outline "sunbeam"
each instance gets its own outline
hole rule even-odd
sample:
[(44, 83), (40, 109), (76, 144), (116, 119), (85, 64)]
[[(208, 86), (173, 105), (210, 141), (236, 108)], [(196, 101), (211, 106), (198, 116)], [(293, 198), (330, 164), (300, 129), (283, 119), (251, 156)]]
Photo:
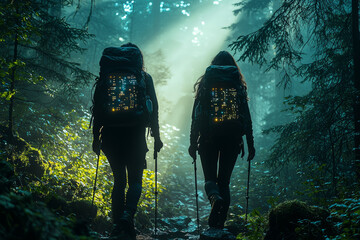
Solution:
[[(233, 23), (237, 18), (231, 13), (234, 7), (232, 1), (224, 1), (219, 3), (217, 2), (207, 8), (200, 10), (189, 16), (187, 21), (178, 22), (173, 26), (166, 30), (147, 44), (144, 48), (146, 52), (154, 52), (161, 49), (164, 54), (172, 76), (167, 85), (157, 89), (159, 99), (166, 99), (166, 101), (160, 101), (160, 108), (168, 108), (170, 111), (160, 116), (162, 122), (169, 123), (179, 127), (183, 130), (187, 130), (190, 118), (190, 114), (192, 107), (193, 86), (196, 80), (202, 75), (216, 53), (227, 46), (226, 39), (230, 31), (224, 28)], [(221, 4), (221, 10), (214, 4)], [(170, 104), (170, 106), (165, 106), (162, 104)], [(145, 59), (146, 62), (152, 59)]]

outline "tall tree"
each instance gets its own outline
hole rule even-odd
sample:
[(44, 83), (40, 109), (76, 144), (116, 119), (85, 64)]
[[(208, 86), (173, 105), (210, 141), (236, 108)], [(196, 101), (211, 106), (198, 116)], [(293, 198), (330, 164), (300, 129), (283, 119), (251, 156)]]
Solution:
[(359, 26), (359, 0), (352, 0), (352, 27), (353, 45), (354, 77), (354, 84), (356, 91), (354, 103), (354, 109), (355, 141), (354, 139), (355, 145), (355, 156), (357, 175), (358, 181), (360, 184), (360, 49)]
[[(13, 133), (13, 119), (14, 101), (15, 81), (16, 65), (15, 65), (11, 68), (10, 81), (10, 87), (9, 91), (11, 94), (9, 107), (9, 111), (8, 128), (9, 141), (12, 141)], [(14, 48), (13, 53), (13, 57), (12, 62), (15, 63), (17, 62), (18, 58), (19, 31), (20, 31), (19, 26), (19, 22), (20, 20), (18, 16), (16, 16), (15, 25), (14, 37), (14, 41), (13, 48)], [(18, 8), (16, 8), (15, 13), (18, 14)]]
[[(280, 135), (272, 149), (272, 154), (269, 161), (273, 166), (283, 166), (293, 162), (298, 168), (298, 174), (302, 176), (306, 174), (312, 181), (314, 187), (320, 187), (322, 192), (329, 191), (336, 195), (339, 184), (345, 184), (346, 179), (356, 175), (350, 166), (355, 166), (354, 158), (349, 155), (353, 149), (355, 128), (354, 124), (349, 124), (354, 117), (353, 104), (353, 97), (355, 93), (353, 81), (353, 44), (347, 36), (351, 35), (351, 3), (344, 1), (317, 1), (285, 0), (282, 4), (258, 30), (246, 35), (240, 35), (231, 45), (232, 49), (240, 53), (240, 60), (265, 65), (270, 69), (280, 69), (286, 66), (290, 74), (284, 75), (282, 80), (284, 83), (298, 80), (312, 84), (311, 92), (301, 96), (290, 96), (286, 99), (290, 111), (297, 116), (295, 120), (287, 124), (272, 128)], [(269, 54), (275, 50), (276, 54)], [(255, 4), (254, 0), (248, 2)]]
[[(93, 77), (90, 73), (81, 69), (78, 63), (69, 60), (73, 53), (85, 51), (77, 44), (87, 40), (90, 36), (85, 30), (73, 28), (63, 19), (52, 14), (52, 7), (58, 7), (58, 1), (38, 1), (34, 0), (14, 1), (8, 1), (0, 2), (0, 11), (2, 18), (0, 22), (1, 27), (0, 36), (1, 53), (3, 57), (1, 67), (2, 82), (1, 93), (1, 101), (8, 104), (8, 128), (12, 135), (14, 130), (23, 132), (25, 136), (29, 134), (29, 130), (26, 126), (33, 125), (40, 122), (55, 116), (62, 117), (61, 111), (66, 111), (73, 108), (73, 102), (68, 100), (70, 96), (80, 97), (76, 93), (77, 89)], [(0, 111), (4, 114), (4, 108)], [(4, 122), (3, 117), (0, 122)], [(13, 117), (17, 118), (15, 122)]]
[(159, 31), (160, 33), (160, 16), (161, 6), (160, 8), (161, 1), (159, 0), (154, 0), (152, 4), (152, 8), (153, 22), (153, 32), (155, 36), (156, 36)]
[[(284, 110), (284, 104), (283, 104), (285, 93), (290, 91), (290, 86), (281, 83), (281, 76), (287, 72), (283, 68), (271, 69), (261, 68), (258, 64), (253, 65), (248, 62), (240, 61), (240, 66), (244, 71), (245, 77), (249, 86), (248, 90), (251, 101), (249, 102), (252, 113), (253, 124), (258, 133), (265, 129), (288, 121), (290, 114), (280, 111)], [(260, 0), (258, 1), (253, 1), (243, 2), (236, 4), (240, 8), (235, 10), (234, 14), (238, 16), (237, 21), (231, 26), (232, 32), (231, 39), (236, 38), (240, 34), (244, 35), (255, 31), (262, 26), (272, 13), (280, 7), (280, 0)], [(260, 148), (267, 146), (273, 142), (273, 136), (265, 136), (261, 134), (255, 134), (257, 145)], [(276, 54), (276, 50), (274, 49), (269, 52), (271, 54)]]

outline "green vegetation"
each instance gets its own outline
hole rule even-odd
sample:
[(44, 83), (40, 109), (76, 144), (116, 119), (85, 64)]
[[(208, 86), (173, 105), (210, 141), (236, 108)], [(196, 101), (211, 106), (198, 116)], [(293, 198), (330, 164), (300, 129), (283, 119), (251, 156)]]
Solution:
[[(164, 148), (159, 155), (159, 218), (164, 219), (159, 228), (172, 233), (180, 231), (175, 224), (186, 223), (188, 228), (182, 231), (195, 232), (195, 205), (194, 172), (192, 160), (188, 155), (188, 124), (192, 105), (191, 86), (205, 69), (198, 69), (199, 75), (189, 77), (194, 71), (181, 62), (207, 62), (199, 45), (183, 59), (162, 46), (154, 48), (153, 40), (163, 44), (167, 41), (178, 47), (195, 44), (184, 37), (190, 34), (191, 39), (212, 51), (211, 40), (204, 29), (208, 22), (202, 14), (205, 10), (224, 11), (222, 7), (225, 1), (162, 1), (153, 1), (135, 0), (134, 4), (113, 0), (79, 1), (39, 1), (31, 0), (15, 1), (7, 0), (0, 3), (0, 168), (0, 235), (6, 239), (97, 239), (102, 236), (108, 236), (111, 229), (111, 195), (113, 179), (110, 167), (105, 157), (101, 154), (94, 205), (91, 205), (97, 158), (91, 149), (92, 135), (89, 127), (92, 85), (97, 74), (99, 57), (103, 48), (131, 41), (143, 45), (146, 70), (153, 76), (160, 104), (161, 132)], [(245, 202), (247, 175), (247, 161), (239, 158), (231, 180), (232, 203), (226, 226), (240, 239), (276, 239), (271, 236), (305, 239), (358, 239), (360, 235), (360, 221), (359, 170), (355, 152), (358, 148), (356, 124), (357, 103), (353, 96), (359, 96), (354, 70), (355, 45), (352, 40), (354, 24), (351, 1), (247, 0), (234, 5), (236, 21), (229, 29), (230, 47), (234, 52), (249, 87), (250, 107), (254, 123), (256, 158), (251, 167), (249, 213), (245, 224)], [(152, 139), (148, 137), (147, 168), (144, 172), (143, 190), (136, 217), (136, 227), (141, 233), (151, 235), (154, 218), (154, 192), (155, 180)], [(198, 159), (200, 219), (201, 227), (205, 229), (210, 208), (202, 187), (203, 179), (202, 170)], [(170, 86), (176, 86), (180, 99), (173, 99), (173, 91), (167, 92)], [(174, 69), (184, 71), (183, 76), (174, 76)], [(176, 77), (182, 80), (181, 84), (171, 82)], [(175, 33), (170, 38), (161, 32)]]

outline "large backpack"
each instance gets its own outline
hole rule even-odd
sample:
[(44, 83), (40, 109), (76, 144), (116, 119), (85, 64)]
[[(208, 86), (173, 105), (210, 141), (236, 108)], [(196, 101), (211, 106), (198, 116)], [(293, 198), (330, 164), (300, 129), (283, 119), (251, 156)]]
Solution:
[(237, 67), (233, 66), (226, 66), (211, 65), (207, 69), (203, 78), (203, 83), (201, 84), (200, 99), (198, 106), (196, 106), (195, 112), (202, 124), (202, 132), (216, 136), (230, 136), (241, 137), (245, 131), (245, 124), (242, 106), (244, 101), (246, 101), (246, 91), (239, 79), (239, 72)]
[(121, 47), (119, 48), (112, 47), (104, 49), (100, 62), (100, 76), (97, 82), (94, 95), (93, 116), (98, 119), (102, 126), (127, 126), (142, 125), (146, 126), (149, 122), (150, 115), (152, 110), (152, 104), (146, 87), (148, 79), (146, 75), (142, 70), (142, 56), (140, 50), (135, 47)]

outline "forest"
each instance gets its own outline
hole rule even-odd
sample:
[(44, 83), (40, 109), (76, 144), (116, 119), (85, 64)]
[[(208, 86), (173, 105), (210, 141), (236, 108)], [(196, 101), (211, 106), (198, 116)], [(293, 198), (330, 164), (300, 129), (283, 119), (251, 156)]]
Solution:
[[(142, 181), (142, 192), (135, 217), (136, 239), (205, 239), (290, 240), (294, 239), (321, 240), (360, 239), (360, 57), (359, 0), (85, 0), (0, 0), (0, 7), (0, 203), (0, 239), (111, 239), (112, 223), (111, 195), (114, 183), (113, 173), (105, 155), (101, 154), (99, 159), (92, 149), (91, 109), (95, 82), (100, 70), (99, 63), (103, 50), (108, 47), (116, 47), (129, 42), (136, 44), (142, 51), (146, 71), (152, 76), (159, 105), (159, 122), (161, 139), (164, 145), (158, 155), (156, 167), (154, 159), (154, 139), (150, 136), (146, 137), (148, 149)], [(211, 209), (204, 187), (204, 176), (199, 156), (195, 172), (193, 160), (188, 152), (193, 104), (195, 95), (194, 84), (202, 76), (216, 54), (222, 50), (230, 51), (239, 66), (247, 84), (256, 153), (255, 158), (248, 164), (246, 147), (244, 157), (238, 156), (230, 181), (231, 202), (225, 226), (231, 236), (222, 238), (200, 237), (198, 233), (207, 230), (208, 216)], [(158, 192), (155, 205), (155, 185)]]

